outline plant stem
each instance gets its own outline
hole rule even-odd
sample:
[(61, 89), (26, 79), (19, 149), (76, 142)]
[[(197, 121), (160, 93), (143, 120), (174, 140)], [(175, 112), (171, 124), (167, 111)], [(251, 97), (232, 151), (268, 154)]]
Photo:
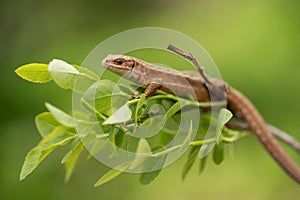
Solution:
[[(189, 105), (199, 107), (212, 107), (216, 106), (217, 107), (226, 105), (226, 103), (225, 101), (213, 102), (199, 102), (191, 100), (184, 99), (177, 97), (173, 95), (167, 94), (163, 94), (161, 95), (157, 95), (148, 97), (147, 101), (162, 99), (168, 99), (176, 101), (183, 100), (181, 101), (185, 101), (189, 102), (186, 104)], [(140, 99), (134, 99), (129, 101), (128, 100), (127, 104), (130, 105), (136, 104), (139, 100)]]

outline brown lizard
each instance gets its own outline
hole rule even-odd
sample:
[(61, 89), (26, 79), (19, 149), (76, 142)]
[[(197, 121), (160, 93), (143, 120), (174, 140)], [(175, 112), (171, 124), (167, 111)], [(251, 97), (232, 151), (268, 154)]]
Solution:
[[(180, 55), (191, 60), (198, 68), (201, 75), (194, 73), (179, 71), (172, 69), (158, 66), (130, 56), (122, 55), (109, 55), (103, 59), (102, 64), (105, 67), (109, 70), (123, 77), (141, 85), (146, 86), (145, 95), (149, 96), (155, 93), (158, 89), (168, 93), (174, 94), (178, 96), (189, 94), (193, 96), (198, 102), (208, 102), (218, 100), (222, 100), (222, 98), (226, 98), (228, 104), (228, 108), (234, 113), (239, 113), (244, 118), (248, 125), (250, 130), (254, 133), (265, 148), (287, 174), (300, 184), (300, 169), (277, 141), (268, 128), (267, 125), (253, 104), (241, 93), (224, 82), (220, 80), (215, 79), (204, 76), (202, 71), (196, 60), (194, 60), (191, 54), (182, 53), (181, 51)], [(189, 55), (193, 59), (189, 59)], [(213, 90), (213, 97), (211, 90)], [(209, 89), (210, 86), (213, 89)]]

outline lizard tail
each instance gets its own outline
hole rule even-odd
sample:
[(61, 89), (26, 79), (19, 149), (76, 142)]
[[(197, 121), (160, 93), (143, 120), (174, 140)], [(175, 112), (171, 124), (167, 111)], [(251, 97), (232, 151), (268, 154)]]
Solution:
[(300, 169), (297, 165), (291, 158), (288, 154), (277, 141), (273, 135), (272, 135), (263, 119), (257, 110), (253, 105), (246, 97), (236, 90), (231, 87), (227, 92), (227, 100), (233, 111), (239, 111), (248, 124), (251, 131), (254, 132), (257, 137), (266, 149), (270, 154), (287, 174), (291, 177), (300, 185)]

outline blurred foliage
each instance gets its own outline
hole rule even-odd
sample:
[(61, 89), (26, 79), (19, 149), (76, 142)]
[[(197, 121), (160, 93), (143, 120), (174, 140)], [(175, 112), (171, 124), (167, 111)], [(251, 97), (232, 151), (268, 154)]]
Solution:
[(112, 35), (131, 28), (145, 26), (160, 26), (177, 30), (191, 36), (206, 48), (219, 67), (224, 79), (247, 95), (259, 109), (267, 121), (294, 135), (299, 139), (298, 120), (300, 109), (298, 103), (300, 99), (299, 85), (300, 41), (299, 1), (293, 0), (251, 0), (239, 1), (235, 0), (223, 1), (192, 0), (184, 1), (175, 0), (155, 1), (142, 0), (124, 1), (120, 0), (102, 1), (85, 1), (75, 0), (71, 1), (4, 0), (0, 2), (1, 47), (0, 58), (1, 65), (0, 82), (1, 95), (0, 150), (1, 161), (0, 170), (0, 199), (93, 199), (97, 198), (110, 199), (120, 198), (125, 199), (190, 199), (204, 197), (208, 199), (296, 199), (300, 193), (298, 186), (285, 174), (264, 151), (255, 138), (249, 138), (236, 144), (234, 159), (229, 159), (217, 170), (211, 166), (200, 176), (188, 176), (183, 184), (180, 180), (177, 167), (182, 166), (182, 159), (159, 177), (155, 182), (148, 186), (139, 186), (136, 180), (130, 176), (122, 175), (119, 179), (95, 190), (89, 183), (96, 181), (104, 167), (98, 161), (81, 159), (72, 181), (67, 184), (62, 183), (64, 169), (57, 164), (64, 151), (55, 152), (33, 175), (23, 182), (18, 182), (18, 175), (26, 152), (40, 139), (34, 126), (33, 118), (38, 113), (45, 110), (43, 102), (48, 101), (65, 108), (70, 104), (70, 96), (50, 83), (41, 87), (26, 82), (18, 78), (13, 72), (20, 65), (35, 62), (47, 63), (53, 58), (59, 58), (74, 63), (80, 63), (90, 51), (100, 42)]

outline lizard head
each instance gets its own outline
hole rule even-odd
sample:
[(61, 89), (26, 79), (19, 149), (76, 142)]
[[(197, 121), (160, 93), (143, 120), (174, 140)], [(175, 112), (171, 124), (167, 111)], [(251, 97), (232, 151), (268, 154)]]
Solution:
[(120, 75), (123, 75), (128, 73), (131, 72), (136, 65), (137, 64), (135, 58), (131, 57), (132, 56), (120, 55), (116, 55), (110, 54), (112, 55), (109, 55), (102, 60), (102, 65), (109, 70), (114, 72)]

